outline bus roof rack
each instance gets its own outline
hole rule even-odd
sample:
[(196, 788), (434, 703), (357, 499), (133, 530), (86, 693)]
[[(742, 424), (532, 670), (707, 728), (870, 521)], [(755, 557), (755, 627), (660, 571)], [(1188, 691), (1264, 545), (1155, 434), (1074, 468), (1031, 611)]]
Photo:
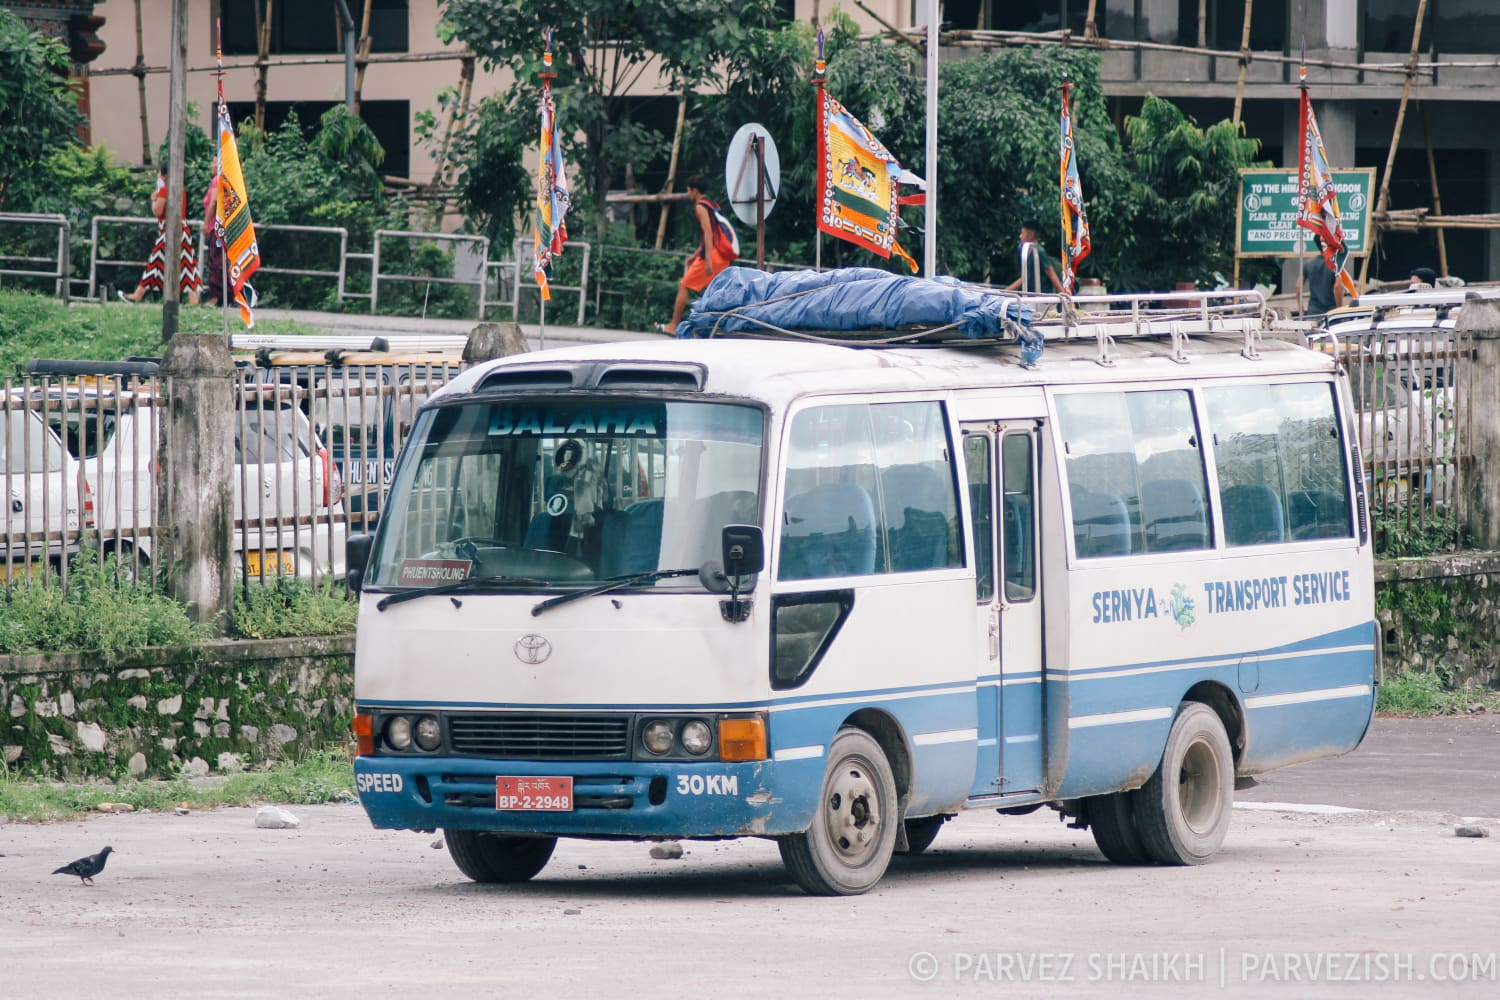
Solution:
[[(1262, 293), (1253, 289), (1199, 290), (1124, 293), (1079, 297), (1048, 293), (1020, 293), (985, 285), (952, 283), (951, 288), (988, 298), (1007, 298), (1030, 310), (1029, 332), (1047, 341), (1093, 338), (1098, 346), (1098, 364), (1113, 366), (1113, 344), (1117, 338), (1171, 338), (1171, 359), (1187, 364), (1187, 346), (1191, 336), (1231, 336), (1243, 339), (1243, 356), (1258, 359), (1257, 342), (1274, 318)], [(940, 346), (949, 347), (983, 347), (1009, 341), (1018, 324), (1006, 321), (997, 333), (972, 339), (960, 330), (960, 324), (900, 324), (900, 316), (893, 316), (888, 327), (859, 330), (834, 330), (778, 326), (778, 313), (758, 307), (818, 292), (814, 289), (775, 298), (770, 302), (752, 301), (717, 313), (707, 337), (803, 340), (848, 347)], [(724, 321), (734, 319), (740, 329), (725, 329)]]

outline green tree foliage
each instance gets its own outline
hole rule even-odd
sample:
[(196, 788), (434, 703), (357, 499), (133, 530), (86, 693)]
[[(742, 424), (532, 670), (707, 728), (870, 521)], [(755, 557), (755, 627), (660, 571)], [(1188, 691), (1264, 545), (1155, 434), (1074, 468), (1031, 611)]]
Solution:
[(1117, 287), (1166, 290), (1179, 281), (1207, 282), (1216, 269), (1227, 274), (1233, 266), (1238, 170), (1255, 165), (1260, 142), (1245, 135), (1242, 127), (1226, 120), (1203, 129), (1172, 103), (1148, 94), (1140, 115), (1126, 118), (1126, 166), (1130, 173), (1129, 197), (1107, 235), (1112, 247), (1112, 284)]
[(77, 144), (77, 129), (82, 119), (77, 109), (76, 96), (68, 83), (69, 55), (62, 43), (31, 32), (15, 14), (0, 8), (0, 208), (26, 211), (42, 164), (55, 150)]
[[(564, 130), (582, 132), (583, 142), (565, 146), (565, 153), (580, 182), (574, 201), (592, 201), (600, 224), (611, 178), (628, 164), (643, 162), (666, 150), (671, 138), (632, 119), (627, 98), (650, 73), (660, 73), (672, 91), (700, 90), (707, 81), (734, 78), (747, 72), (765, 32), (775, 30), (776, 6), (773, 0), (642, 0), (622, 4), (615, 0), (529, 0), (525, 3), (496, 3), (491, 0), (444, 0), (442, 32), (467, 44), (487, 66), (509, 68), (517, 82), (508, 94), (492, 99), (503, 107), (480, 114), (518, 123), (494, 152), (508, 157), (520, 135), (519, 122), (530, 118), (535, 133), (545, 29), (554, 29), (554, 98)], [(504, 182), (501, 190), (519, 196), (508, 169), (487, 169), (473, 178), (477, 190), (483, 177)]]

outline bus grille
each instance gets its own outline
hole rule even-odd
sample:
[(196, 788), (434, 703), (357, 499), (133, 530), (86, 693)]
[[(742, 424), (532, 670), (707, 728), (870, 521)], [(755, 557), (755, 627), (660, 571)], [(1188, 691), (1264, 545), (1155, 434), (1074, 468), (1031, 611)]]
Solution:
[(453, 754), (514, 759), (617, 759), (629, 757), (630, 718), (622, 715), (498, 714), (448, 715), (450, 744)]

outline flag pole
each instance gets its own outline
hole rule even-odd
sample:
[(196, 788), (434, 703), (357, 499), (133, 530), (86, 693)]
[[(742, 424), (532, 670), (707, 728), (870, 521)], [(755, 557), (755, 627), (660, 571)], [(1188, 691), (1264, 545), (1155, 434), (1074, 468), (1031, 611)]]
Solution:
[[(214, 215), (217, 220), (222, 199), (222, 175), (220, 123), (220, 109), (216, 107), (212, 115), (214, 123), (214, 155), (215, 175), (211, 182), (214, 188)], [(220, 289), (222, 327), (226, 349), (232, 350), (232, 338), (229, 330), (228, 317), (229, 296), (227, 292), (228, 286), (227, 253), (221, 243), (220, 248), (221, 280)], [(216, 80), (219, 105), (223, 106), (222, 25), (221, 19), (215, 19), (216, 47)], [(217, 225), (209, 231), (207, 248), (218, 242)]]
[(936, 275), (936, 226), (938, 183), (938, 99), (939, 0), (927, 0), (926, 91), (926, 134), (925, 138), (926, 186), (924, 209), (924, 275), (930, 279)]
[[(817, 122), (815, 127), (817, 136), (816, 177), (820, 192), (823, 182), (825, 166), (824, 129), (822, 118), (825, 112), (825, 78), (826, 64), (824, 58), (824, 31), (814, 18), (816, 30), (816, 51), (814, 68), (811, 80), (816, 88), (816, 108)], [(817, 221), (823, 207), (819, 204), (815, 209), (815, 271), (821, 272), (821, 241), (822, 231)]]
[[(1308, 151), (1307, 146), (1307, 122), (1310, 105), (1310, 99), (1306, 78), (1306, 68), (1304, 63), (1299, 70), (1299, 145), (1298, 190), (1297, 200), (1299, 216), (1304, 209), (1306, 196), (1306, 176)], [(1304, 283), (1302, 278), (1306, 254), (1304, 230), (1299, 226), (1297, 232), (1297, 260), (1298, 276), (1296, 284), (1297, 292), (1297, 311), (1299, 316), (1305, 312), (1304, 303)], [(1305, 57), (1305, 40), (1303, 40), (1303, 51)]]
[[(550, 101), (551, 81), (557, 77), (552, 70), (552, 28), (547, 28), (545, 35), (546, 40), (542, 71), (539, 75), (543, 88), (543, 104), (544, 110)], [(543, 295), (539, 297), (539, 349), (546, 350), (546, 321), (545, 316), (547, 296)], [(545, 158), (539, 172), (539, 178), (545, 178), (546, 172)], [(539, 150), (544, 158), (551, 152), (547, 150)], [(535, 246), (534, 251), (539, 254), (543, 251), (540, 246)], [(548, 124), (555, 129), (555, 119)], [(538, 191), (539, 201), (543, 192)], [(557, 140), (554, 134), (553, 141)]]

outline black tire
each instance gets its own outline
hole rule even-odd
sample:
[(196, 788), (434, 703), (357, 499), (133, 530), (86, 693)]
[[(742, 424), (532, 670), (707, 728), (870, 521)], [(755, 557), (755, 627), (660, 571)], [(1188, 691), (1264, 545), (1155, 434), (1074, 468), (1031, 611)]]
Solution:
[(932, 816), (906, 820), (904, 824), (906, 833), (907, 847), (901, 853), (912, 856), (918, 855), (924, 852), (931, 846), (943, 825), (948, 817), (942, 814)]
[(1232, 751), (1223, 724), (1215, 712), (1203, 703), (1190, 702), (1183, 704), (1171, 728), (1160, 766), (1134, 799), (1135, 828), (1146, 853), (1158, 863), (1173, 865), (1195, 865), (1205, 863), (1221, 846), (1230, 824), (1234, 787)]
[(1125, 865), (1136, 865), (1150, 862), (1152, 859), (1143, 846), (1136, 829), (1132, 792), (1119, 792), (1091, 797), (1085, 800), (1086, 808), (1085, 816), (1097, 846), (1110, 862)]
[(777, 838), (782, 860), (792, 878), (810, 895), (826, 896), (855, 895), (866, 892), (878, 882), (887, 869), (894, 850), (898, 818), (897, 792), (892, 771), (880, 745), (862, 729), (846, 728), (839, 731), (831, 745), (819, 802), (810, 827), (806, 832)]
[(556, 837), (522, 837), (463, 830), (444, 830), (444, 838), (451, 857), (462, 873), (477, 883), (514, 883), (528, 881), (541, 871), (552, 855), (556, 845)]

